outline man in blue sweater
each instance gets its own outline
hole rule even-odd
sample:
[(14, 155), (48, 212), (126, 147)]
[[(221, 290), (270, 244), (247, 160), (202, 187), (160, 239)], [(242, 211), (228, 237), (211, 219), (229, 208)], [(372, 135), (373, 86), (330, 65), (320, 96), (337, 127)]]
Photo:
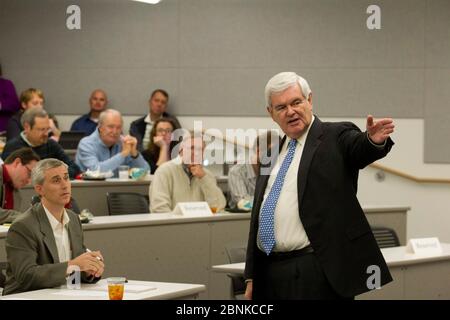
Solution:
[(76, 162), (83, 171), (90, 170), (98, 170), (101, 172), (113, 171), (115, 176), (118, 177), (118, 167), (122, 165), (127, 165), (131, 167), (138, 167), (149, 171), (149, 166), (137, 149), (137, 141), (135, 137), (129, 136), (122, 136), (123, 122), (122, 115), (116, 110), (112, 109), (108, 109), (100, 114), (98, 128), (89, 136), (82, 139), (79, 144), (76, 156)]

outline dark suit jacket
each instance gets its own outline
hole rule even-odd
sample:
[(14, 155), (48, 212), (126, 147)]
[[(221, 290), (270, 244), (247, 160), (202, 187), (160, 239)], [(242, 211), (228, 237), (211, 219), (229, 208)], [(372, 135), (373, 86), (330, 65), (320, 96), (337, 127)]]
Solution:
[(12, 115), (7, 124), (6, 136), (8, 141), (18, 136), (23, 129), (23, 128), (20, 121), (23, 113), (23, 111), (21, 110)]
[[(67, 262), (59, 263), (58, 253), (52, 228), (42, 205), (39, 202), (14, 221), (8, 232), (5, 245), (8, 265), (6, 273), (7, 279), (3, 293), (4, 295), (47, 288), (57, 287), (66, 283)], [(86, 252), (86, 248), (84, 244), (82, 227), (79, 219), (77, 215), (69, 210), (67, 210), (70, 220), (68, 227), (69, 238), (72, 252), (72, 259)], [(80, 278), (84, 282), (94, 282), (99, 280), (99, 278), (88, 278), (83, 271)]]
[[(144, 116), (136, 120), (131, 123), (129, 132), (131, 136), (134, 136), (137, 140), (137, 144), (139, 152), (140, 151), (144, 150), (143, 142), (144, 134), (145, 136), (146, 125), (147, 125), (145, 121), (144, 121), (147, 116)], [(175, 124), (175, 129), (181, 128), (181, 126), (178, 120), (175, 116), (173, 116), (168, 113), (164, 112), (163, 115), (164, 118), (170, 118)]]
[[(393, 280), (362, 209), (357, 199), (357, 183), (359, 170), (371, 163), (385, 156), (394, 144), (390, 138), (381, 150), (370, 143), (366, 134), (361, 132), (354, 124), (347, 122), (335, 123), (321, 122), (317, 116), (309, 132), (302, 155), (297, 176), (297, 187), (300, 218), (311, 244), (327, 278), (334, 290), (343, 297), (351, 297), (368, 291), (367, 280), (371, 274), (367, 274), (367, 268), (373, 264), (381, 269), (381, 286)], [(269, 175), (261, 175), (257, 180), (250, 228), (245, 275), (246, 279), (254, 279), (255, 285), (258, 277), (258, 260), (265, 254), (257, 248), (258, 218)]]

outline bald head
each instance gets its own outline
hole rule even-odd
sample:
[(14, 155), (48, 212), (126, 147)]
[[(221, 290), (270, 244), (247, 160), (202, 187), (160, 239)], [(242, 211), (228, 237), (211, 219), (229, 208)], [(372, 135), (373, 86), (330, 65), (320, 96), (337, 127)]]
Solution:
[(98, 114), (106, 109), (108, 101), (107, 97), (106, 92), (100, 89), (97, 89), (92, 92), (89, 100), (91, 113), (95, 113)]

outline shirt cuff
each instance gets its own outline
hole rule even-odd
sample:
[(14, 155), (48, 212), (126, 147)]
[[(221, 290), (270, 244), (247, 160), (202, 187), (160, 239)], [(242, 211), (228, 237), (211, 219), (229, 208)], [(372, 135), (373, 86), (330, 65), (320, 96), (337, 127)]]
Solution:
[(387, 141), (387, 139), (381, 144), (377, 144), (372, 141), (369, 136), (368, 132), (367, 131), (366, 135), (369, 142), (374, 146), (379, 149), (384, 149), (386, 145)]

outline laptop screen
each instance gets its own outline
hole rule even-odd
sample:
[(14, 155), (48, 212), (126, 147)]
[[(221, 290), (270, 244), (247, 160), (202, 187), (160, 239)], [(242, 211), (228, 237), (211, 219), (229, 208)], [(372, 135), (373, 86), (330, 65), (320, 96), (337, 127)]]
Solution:
[(85, 132), (81, 131), (62, 131), (61, 134), (60, 138), (59, 143), (63, 149), (68, 150), (77, 149), (80, 140), (86, 135)]

